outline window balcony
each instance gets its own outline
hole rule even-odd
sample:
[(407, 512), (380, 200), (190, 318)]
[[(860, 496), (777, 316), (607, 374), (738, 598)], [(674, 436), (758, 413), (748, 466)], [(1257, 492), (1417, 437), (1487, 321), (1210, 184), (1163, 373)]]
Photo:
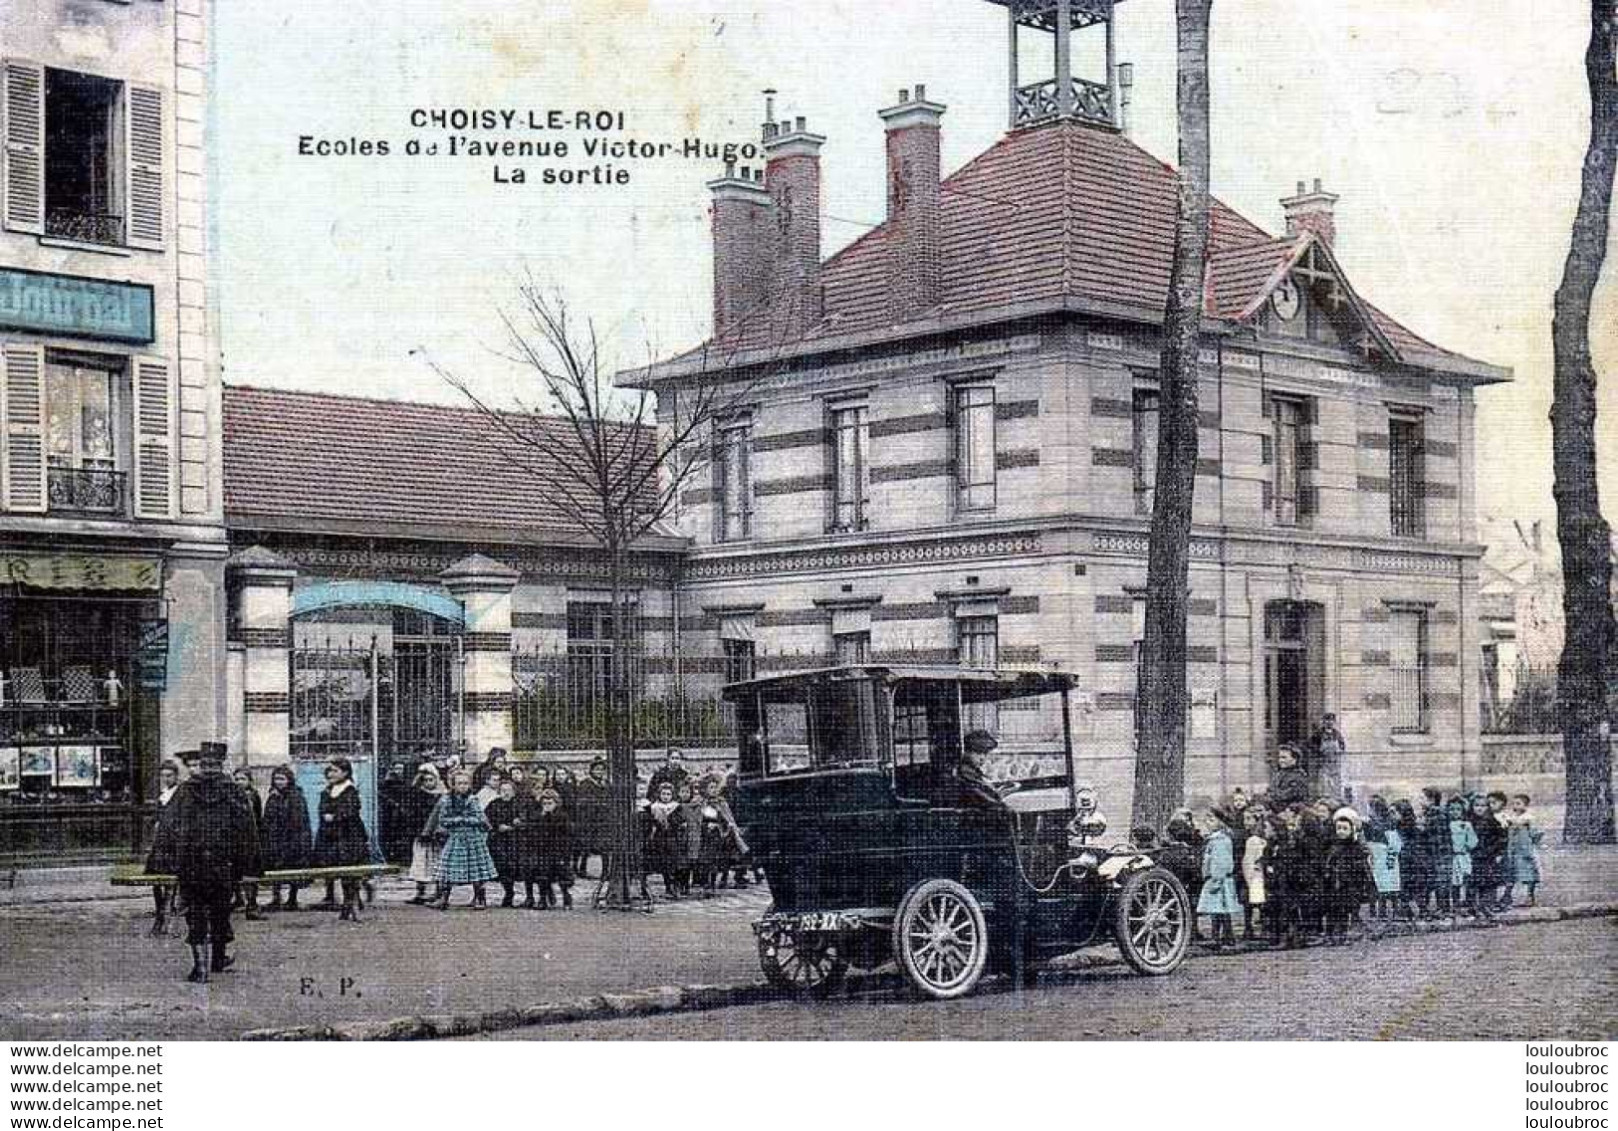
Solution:
[(113, 214), (86, 212), (74, 209), (52, 209), (47, 212), (45, 223), (45, 235), (70, 241), (116, 247), (121, 247), (125, 245), (123, 216)]
[(50, 467), (48, 482), (49, 511), (89, 514), (122, 515), (125, 511), (125, 488), (127, 474), (108, 469)]

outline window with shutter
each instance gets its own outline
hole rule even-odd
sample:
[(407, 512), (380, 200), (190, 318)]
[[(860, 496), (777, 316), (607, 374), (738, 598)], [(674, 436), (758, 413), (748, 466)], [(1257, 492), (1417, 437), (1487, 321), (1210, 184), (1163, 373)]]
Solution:
[(25, 60), (7, 59), (0, 66), (0, 78), (3, 86), (4, 148), (3, 159), (3, 223), (7, 230), (43, 234), (45, 215), (44, 166), (45, 82), (43, 66)]
[(162, 250), (164, 237), (164, 100), (161, 88), (131, 83), (128, 88), (127, 143), (128, 242), (130, 246), (153, 250)]
[(1134, 389), (1132, 407), (1133, 437), (1133, 477), (1135, 512), (1140, 515), (1152, 514), (1158, 446), (1159, 397), (1158, 389)]
[(5, 509), (15, 512), (43, 513), (47, 506), (45, 444), (44, 351), (40, 346), (9, 343), (3, 347), (4, 382), (0, 405), (3, 418)]
[(868, 456), (868, 437), (867, 410), (864, 403), (835, 405), (830, 409), (832, 447), (833, 508), (831, 526), (832, 531), (845, 532), (863, 529), (866, 524), (866, 491)]
[(989, 384), (957, 387), (953, 392), (955, 440), (954, 453), (958, 508), (964, 511), (993, 509), (996, 504), (996, 470), (995, 391)]
[(177, 474), (174, 429), (175, 397), (172, 366), (163, 359), (136, 358), (133, 363), (133, 380), (135, 407), (135, 512), (137, 517), (162, 520), (172, 518), (177, 490)]

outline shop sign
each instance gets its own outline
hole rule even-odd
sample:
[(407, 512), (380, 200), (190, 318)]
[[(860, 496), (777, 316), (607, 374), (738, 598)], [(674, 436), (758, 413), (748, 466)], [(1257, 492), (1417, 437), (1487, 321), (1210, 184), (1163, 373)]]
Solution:
[(153, 294), (151, 286), (33, 272), (0, 267), (0, 328), (93, 339), (146, 344), (154, 340)]
[(0, 584), (14, 584), (36, 589), (52, 589), (86, 591), (156, 591), (161, 589), (162, 573), (160, 559), (145, 557), (108, 557), (84, 554), (23, 553), (0, 551)]
[(157, 691), (166, 690), (170, 642), (169, 623), (165, 620), (143, 620), (138, 624), (139, 642), (135, 658), (135, 665), (138, 682), (143, 689)]

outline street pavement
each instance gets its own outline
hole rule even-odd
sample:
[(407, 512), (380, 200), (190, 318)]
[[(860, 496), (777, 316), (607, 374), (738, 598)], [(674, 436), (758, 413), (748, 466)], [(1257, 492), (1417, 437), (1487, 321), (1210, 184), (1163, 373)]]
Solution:
[(930, 1003), (897, 988), (810, 1004), (784, 1001), (728, 1009), (529, 1028), (474, 1039), (597, 1040), (1137, 1040), (1291, 1040), (1612, 1039), (1618, 1035), (1618, 920), (1607, 918), (1398, 938), (1373, 945), (1259, 952), (1194, 960), (1167, 978), (1143, 978), (1117, 967), (1049, 979), (1030, 990), (990, 987), (957, 1001)]
[[(467, 910), (464, 888), (448, 913), (404, 904), (412, 886), (387, 881), (379, 904), (354, 926), (329, 913), (305, 911), (237, 925), (237, 968), (200, 988), (181, 980), (190, 963), (179, 923), (163, 938), (149, 938), (150, 900), (113, 897), (103, 878), (93, 883), (31, 886), (31, 898), (0, 906), (0, 1031), (14, 1039), (229, 1039), (251, 1029), (379, 1021), (414, 1015), (478, 1013), (670, 985), (755, 983), (759, 977), (750, 921), (767, 908), (768, 893), (757, 887), (690, 902), (658, 903), (654, 912)], [(1457, 1036), (1471, 1024), (1447, 1018), (1513, 1014), (1519, 996), (1558, 1003), (1554, 1014), (1575, 1029), (1603, 1019), (1611, 1035), (1611, 991), (1614, 919), (1416, 937), (1342, 949), (1200, 959), (1169, 980), (1147, 980), (1099, 969), (1036, 989), (1058, 1005), (1095, 994), (1118, 1003), (1105, 1026), (1051, 1029), (1047, 1036), (1131, 1036), (1126, 1020), (1178, 1002), (1218, 1002), (1192, 1007), (1176, 1033), (1138, 1024), (1140, 1035), (1187, 1036), (1288, 1035), (1291, 1014), (1315, 1036), (1358, 1035), (1333, 1030), (1331, 1002), (1341, 997), (1376, 1005), (1363, 1013), (1381, 1023), (1415, 1009), (1398, 1035)], [(995, 1030), (992, 1017), (1016, 1015), (1008, 995), (989, 992), (981, 1034), (970, 1005), (922, 1006), (899, 995), (873, 1001), (741, 1008), (655, 1020), (672, 1036), (841, 1035), (842, 1024), (863, 1035), (1038, 1035), (1036, 1021), (1013, 1031)], [(1618, 849), (1547, 852), (1541, 905), (1618, 900)], [(801, 1015), (801, 1028), (754, 1034), (751, 1019)], [(511, 1030), (513, 1038), (586, 1035), (586, 1026)], [(587, 1035), (613, 1036), (635, 1031), (615, 1022)], [(1442, 995), (1464, 986), (1474, 1004)], [(1427, 1014), (1416, 1008), (1433, 993), (1441, 994)], [(594, 885), (575, 888), (582, 905)], [(918, 1021), (885, 1022), (912, 1012)], [(1605, 1005), (1581, 1014), (1585, 1000)]]

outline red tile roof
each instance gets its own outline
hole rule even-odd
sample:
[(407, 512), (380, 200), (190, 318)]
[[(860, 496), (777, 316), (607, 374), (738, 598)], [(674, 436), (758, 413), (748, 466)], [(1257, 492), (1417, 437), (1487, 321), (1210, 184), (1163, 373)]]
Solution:
[[(543, 468), (532, 471), (516, 466), (510, 455), (529, 461), (555, 461), (551, 449), (539, 445), (513, 452), (502, 444), (489, 420), (478, 409), (243, 386), (226, 386), (223, 393), (225, 510), (231, 524), (247, 527), (387, 533), (509, 533), (513, 541), (588, 542), (588, 537), (555, 501)], [(568, 423), (560, 418), (512, 417), (564, 451), (575, 443)]]
[[(950, 319), (1008, 307), (1073, 300), (1158, 318), (1166, 305), (1177, 191), (1174, 170), (1119, 133), (1070, 121), (1014, 131), (944, 181), (941, 207), (942, 287), (939, 306), (927, 318)], [(1216, 200), (1212, 216), (1209, 314), (1232, 320), (1258, 300), (1264, 284), (1301, 246), (1300, 238), (1275, 238)], [(890, 250), (886, 225), (869, 232), (823, 265), (823, 319), (805, 336), (808, 341), (884, 329), (892, 324), (884, 294)], [(1455, 359), (1379, 312), (1373, 312), (1379, 328), (1400, 349), (1407, 346), (1431, 355)], [(747, 329), (743, 347), (778, 346), (759, 317)]]

